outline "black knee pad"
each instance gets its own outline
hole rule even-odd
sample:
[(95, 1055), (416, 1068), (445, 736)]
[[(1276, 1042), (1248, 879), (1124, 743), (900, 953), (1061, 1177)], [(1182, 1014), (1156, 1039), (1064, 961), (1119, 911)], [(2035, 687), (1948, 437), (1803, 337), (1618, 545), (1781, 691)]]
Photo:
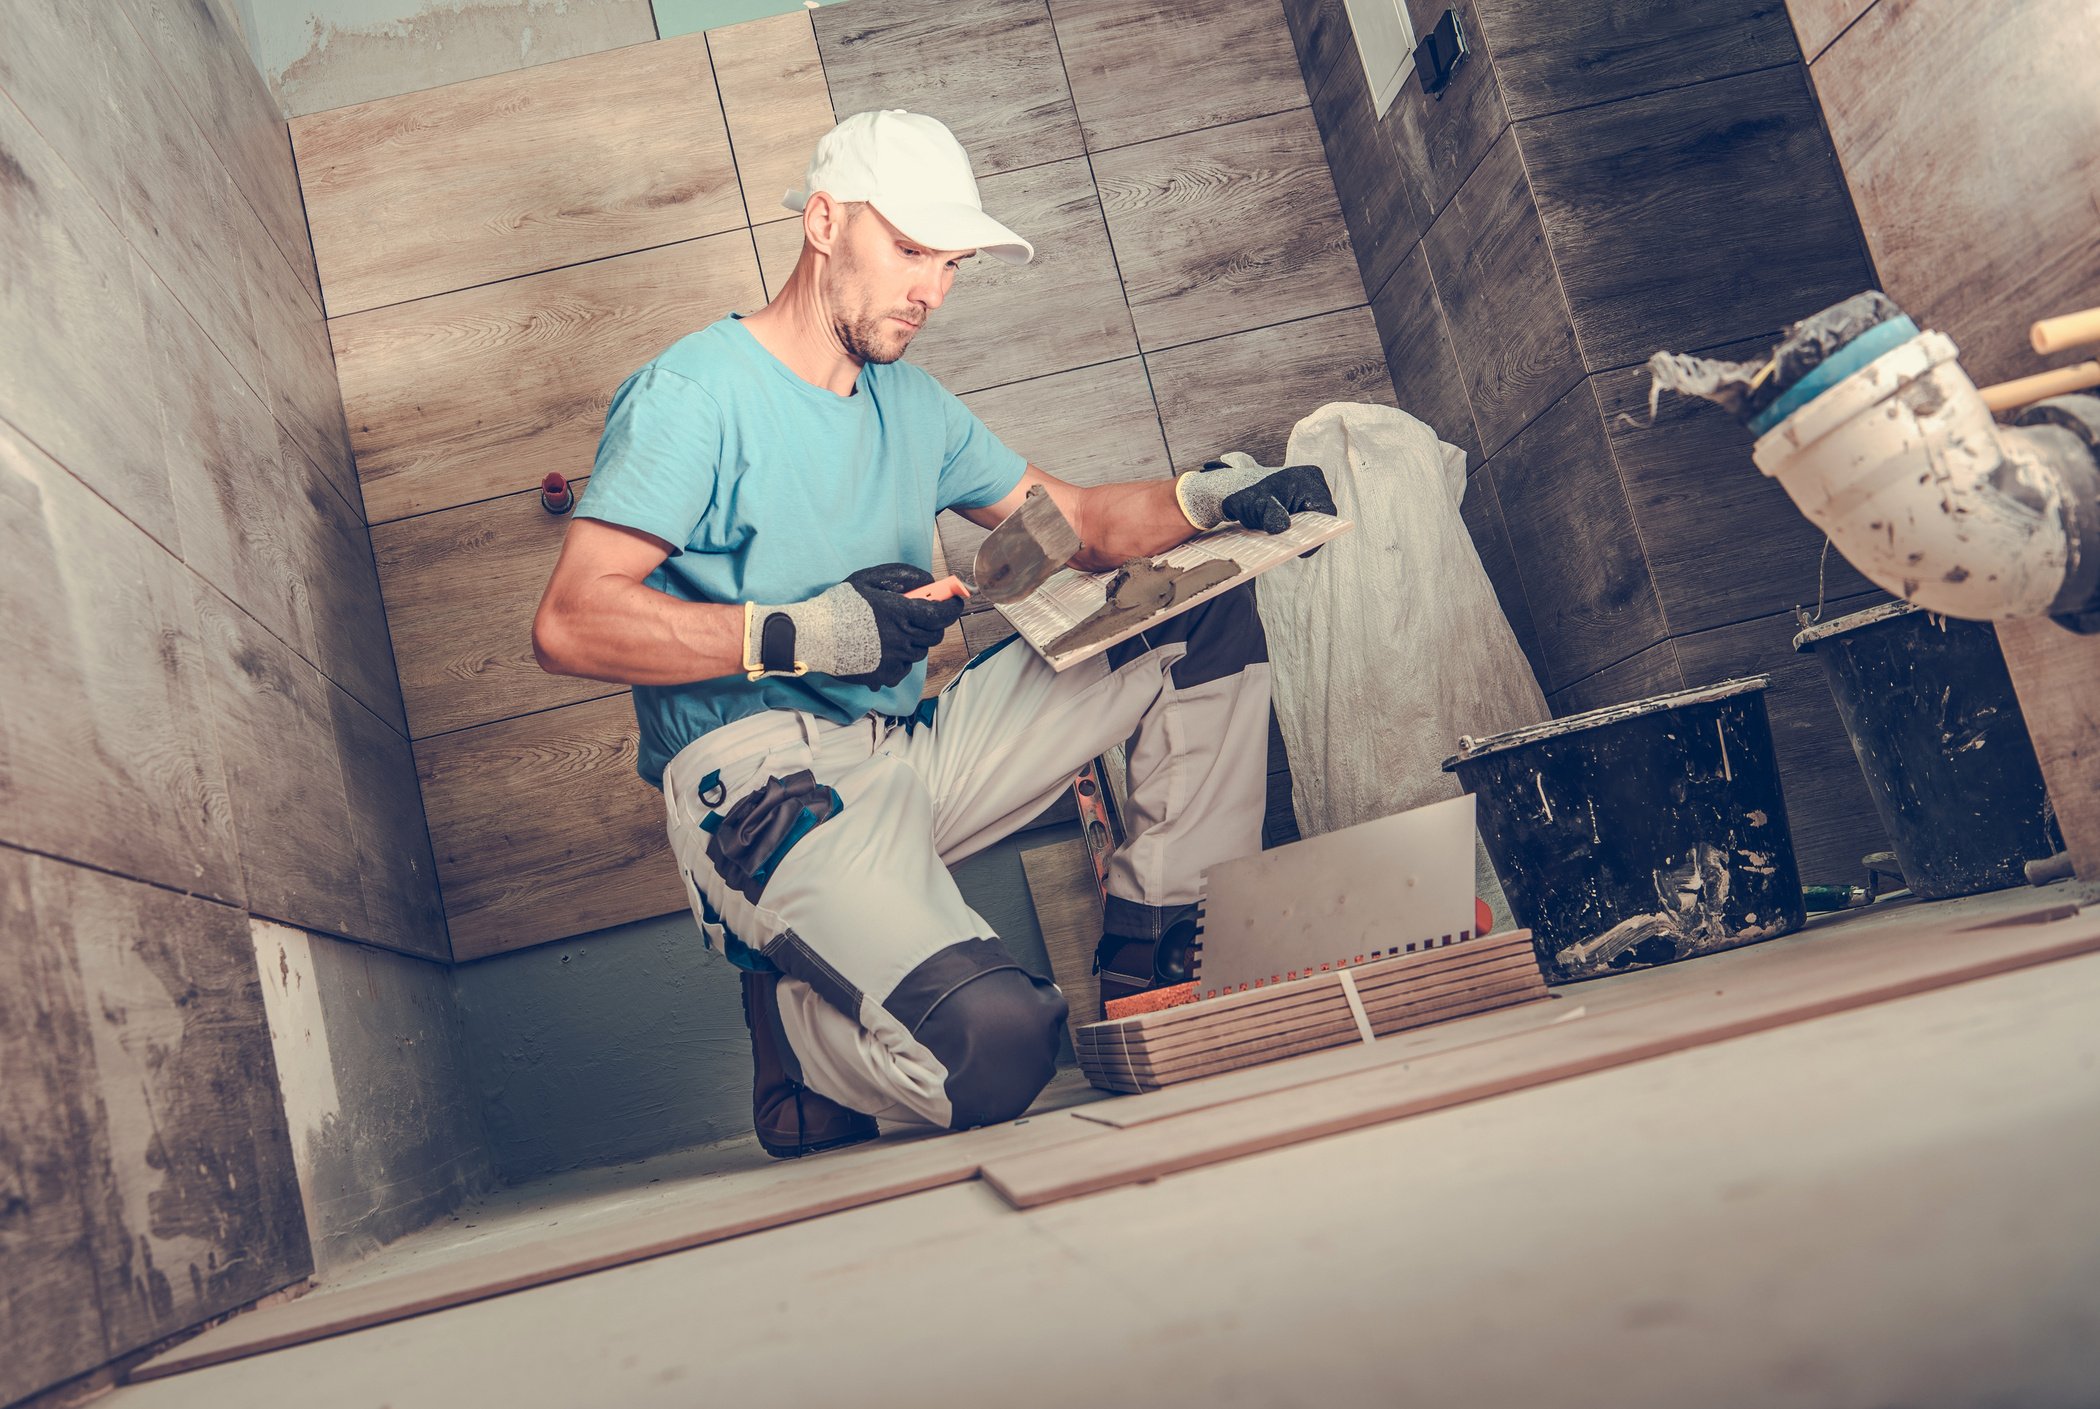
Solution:
[(1060, 1033), (1067, 1018), (1067, 1002), (1056, 987), (1016, 967), (988, 972), (957, 989), (934, 1008), (917, 1034), (949, 1070), (946, 1086), (952, 1109), (951, 1128), (960, 1129), (1004, 1122), (1020, 1116), (1053, 1077)]

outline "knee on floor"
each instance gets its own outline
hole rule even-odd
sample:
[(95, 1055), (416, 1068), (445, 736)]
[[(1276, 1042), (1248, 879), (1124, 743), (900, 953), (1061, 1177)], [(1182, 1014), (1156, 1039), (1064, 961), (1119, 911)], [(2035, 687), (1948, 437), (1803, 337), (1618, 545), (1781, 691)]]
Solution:
[(1067, 1012), (1066, 1000), (1056, 987), (1017, 968), (1003, 968), (981, 974), (943, 997), (922, 1023), (917, 1034), (948, 1068), (946, 1087), (952, 1110), (951, 1128), (960, 1129), (1008, 1121), (1021, 1115), (1050, 1081)]

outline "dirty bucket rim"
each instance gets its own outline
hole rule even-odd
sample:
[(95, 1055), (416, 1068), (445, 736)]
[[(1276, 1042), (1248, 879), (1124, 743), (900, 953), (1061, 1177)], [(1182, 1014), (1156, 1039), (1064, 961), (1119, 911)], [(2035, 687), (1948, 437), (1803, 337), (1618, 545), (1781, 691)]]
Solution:
[(1825, 640), (1881, 622), (1924, 611), (1918, 604), (1900, 598), (1804, 628), (1792, 639), (1795, 651), (1805, 651)]
[(1459, 752), (1443, 762), (1444, 771), (1454, 771), (1458, 764), (1549, 738), (1558, 738), (1593, 728), (1639, 718), (1683, 706), (1710, 703), (1770, 688), (1773, 677), (1768, 674), (1757, 674), (1594, 709), (1480, 739), (1460, 738)]

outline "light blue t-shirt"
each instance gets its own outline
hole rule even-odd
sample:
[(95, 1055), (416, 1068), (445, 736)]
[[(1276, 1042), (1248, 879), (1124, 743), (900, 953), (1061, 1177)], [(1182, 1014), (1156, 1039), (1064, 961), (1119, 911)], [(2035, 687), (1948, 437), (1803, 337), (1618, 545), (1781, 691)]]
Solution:
[[(866, 567), (900, 561), (930, 569), (934, 518), (942, 509), (988, 507), (1014, 490), (1025, 469), (1025, 459), (1002, 444), (964, 404), (919, 367), (903, 362), (864, 365), (849, 398), (808, 383), (777, 359), (733, 315), (680, 340), (628, 378), (616, 392), (577, 515), (644, 531), (673, 546), (671, 555), (645, 584), (687, 602), (786, 604), (807, 599)], [(801, 710), (841, 723), (871, 712), (900, 716), (914, 712), (923, 689), (924, 663), (887, 691), (843, 683), (822, 674), (748, 681), (741, 673), (674, 687), (635, 686), (640, 776), (660, 788), (664, 766), (685, 745), (724, 723), (770, 708)]]

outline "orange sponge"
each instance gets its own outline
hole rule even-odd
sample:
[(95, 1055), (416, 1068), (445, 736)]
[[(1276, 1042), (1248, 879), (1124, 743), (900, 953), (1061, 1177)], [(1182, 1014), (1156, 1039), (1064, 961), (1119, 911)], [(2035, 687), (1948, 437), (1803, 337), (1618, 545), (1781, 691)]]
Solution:
[(1184, 983), (1109, 1000), (1104, 1004), (1104, 1011), (1107, 1019), (1113, 1020), (1167, 1009), (1196, 1001), (1196, 992), (1194, 983)]

